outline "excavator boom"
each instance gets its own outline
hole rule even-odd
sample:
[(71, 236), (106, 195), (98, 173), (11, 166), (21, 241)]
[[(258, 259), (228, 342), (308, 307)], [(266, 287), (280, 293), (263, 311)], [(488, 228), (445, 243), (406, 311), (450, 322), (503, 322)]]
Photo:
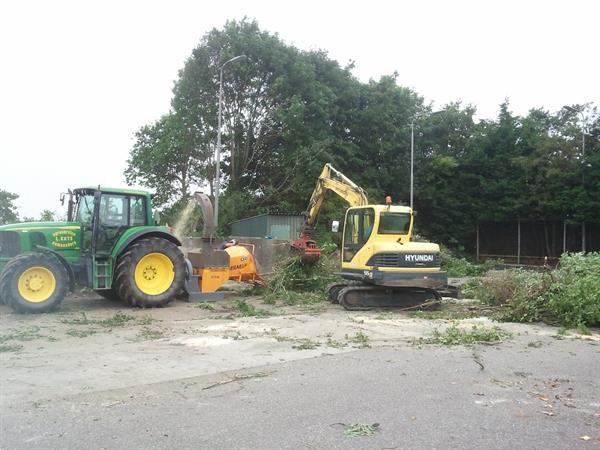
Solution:
[(320, 257), (320, 250), (313, 238), (318, 216), (327, 192), (330, 191), (335, 193), (347, 202), (351, 206), (363, 206), (368, 204), (368, 199), (365, 191), (342, 173), (333, 167), (330, 163), (326, 163), (317, 181), (309, 202), (305, 215), (305, 220), (300, 233), (300, 237), (292, 243), (292, 247), (300, 252), (303, 258), (306, 262), (315, 261)]

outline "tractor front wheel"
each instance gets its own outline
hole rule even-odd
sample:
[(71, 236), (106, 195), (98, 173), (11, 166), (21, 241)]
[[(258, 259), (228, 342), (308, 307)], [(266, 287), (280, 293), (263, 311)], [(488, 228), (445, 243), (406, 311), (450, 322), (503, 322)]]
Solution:
[(65, 297), (69, 289), (69, 277), (67, 271), (60, 261), (48, 254), (32, 252), (23, 254), (14, 258), (7, 263), (0, 277), (0, 295), (5, 303), (18, 312), (33, 313), (40, 313), (49, 311), (57, 307)]
[(176, 245), (167, 240), (156, 237), (142, 239), (132, 244), (118, 260), (116, 268), (113, 288), (120, 299), (133, 306), (148, 307), (160, 307), (164, 306), (174, 299), (184, 286), (186, 271), (184, 256)]

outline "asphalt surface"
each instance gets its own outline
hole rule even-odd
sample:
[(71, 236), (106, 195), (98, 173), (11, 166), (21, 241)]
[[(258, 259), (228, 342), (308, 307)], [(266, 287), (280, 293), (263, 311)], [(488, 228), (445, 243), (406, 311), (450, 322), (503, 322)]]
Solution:
[[(520, 449), (600, 448), (600, 344), (596, 341), (522, 336), (495, 346), (450, 347), (403, 345), (364, 349), (236, 371), (149, 384), (140, 379), (137, 387), (79, 394), (41, 401), (9, 405), (2, 410), (0, 449), (197, 449), (201, 448), (252, 449), (304, 448), (311, 449), (473, 448)], [(379, 423), (378, 431), (369, 436), (350, 437), (345, 434), (346, 425)]]

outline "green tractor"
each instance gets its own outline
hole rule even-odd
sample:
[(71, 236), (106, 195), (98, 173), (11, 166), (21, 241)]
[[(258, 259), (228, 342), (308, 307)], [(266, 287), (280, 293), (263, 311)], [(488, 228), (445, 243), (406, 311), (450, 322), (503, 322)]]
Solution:
[(62, 203), (68, 195), (68, 222), (54, 222), (20, 223), (0, 226), (0, 300), (19, 312), (45, 312), (57, 307), (77, 283), (95, 290), (104, 297), (121, 300), (132, 306), (149, 307), (162, 307), (183, 291), (188, 271), (185, 259), (179, 248), (181, 242), (165, 227), (159, 225), (153, 214), (151, 196), (148, 192), (126, 189), (110, 189), (97, 187), (77, 189), (61, 196)]

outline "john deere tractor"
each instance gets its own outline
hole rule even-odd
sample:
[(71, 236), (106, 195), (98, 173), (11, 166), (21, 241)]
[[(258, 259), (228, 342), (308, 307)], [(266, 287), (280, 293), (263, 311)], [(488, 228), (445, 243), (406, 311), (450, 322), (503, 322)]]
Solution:
[(55, 308), (78, 283), (93, 289), (105, 297), (120, 299), (133, 306), (150, 307), (164, 306), (183, 290), (187, 272), (185, 259), (179, 247), (181, 243), (169, 230), (154, 220), (150, 193), (138, 190), (97, 188), (79, 188), (62, 196), (62, 202), (68, 195), (68, 222), (56, 222), (20, 223), (0, 226), (0, 300), (20, 312), (44, 312)]

